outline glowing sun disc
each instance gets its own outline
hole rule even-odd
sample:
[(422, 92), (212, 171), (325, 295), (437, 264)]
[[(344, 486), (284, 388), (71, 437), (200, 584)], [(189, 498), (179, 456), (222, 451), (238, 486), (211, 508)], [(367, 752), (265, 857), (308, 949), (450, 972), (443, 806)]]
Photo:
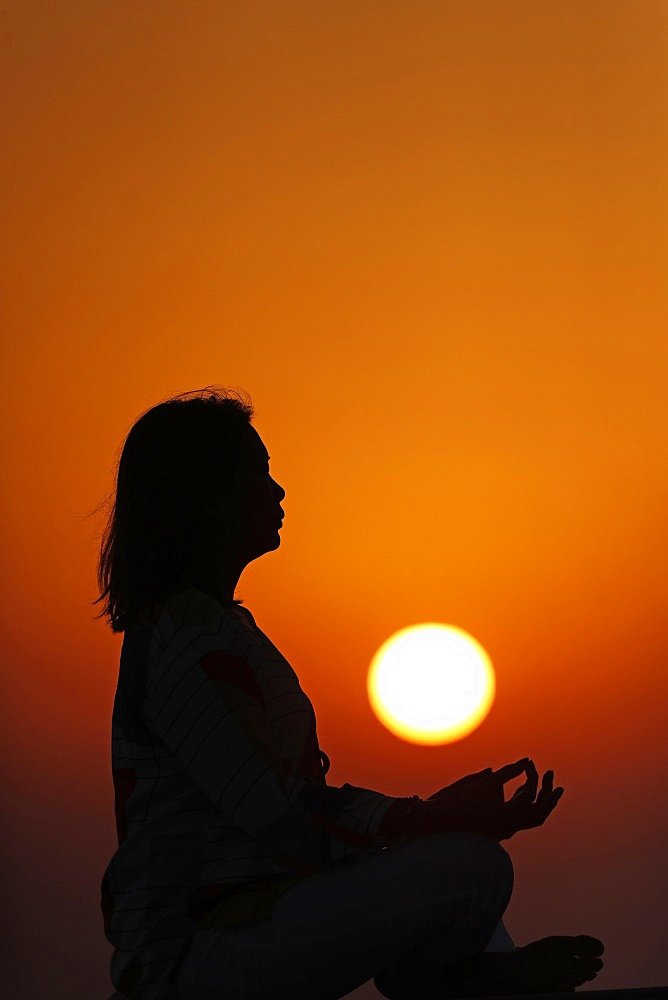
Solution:
[(490, 711), (495, 695), (495, 675), (490, 658), (484, 649), (470, 634), (455, 626), (436, 623), (423, 623), (401, 629), (386, 640), (373, 657), (367, 677), (367, 692), (372, 709), (383, 725), (397, 736), (409, 742), (432, 745), (452, 742), (462, 738), (477, 728)]

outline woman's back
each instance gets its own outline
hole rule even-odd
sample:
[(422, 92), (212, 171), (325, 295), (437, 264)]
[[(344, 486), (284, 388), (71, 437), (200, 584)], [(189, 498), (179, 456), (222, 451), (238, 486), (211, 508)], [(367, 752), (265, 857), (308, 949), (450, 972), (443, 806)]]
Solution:
[[(151, 626), (139, 623), (125, 634), (113, 714), (112, 761), (119, 846), (101, 882), (106, 936), (116, 949), (112, 961), (112, 980), (120, 990), (141, 983), (147, 1000), (164, 996), (164, 985), (194, 928), (215, 905), (217, 926), (268, 919), (273, 900), (302, 877), (319, 871), (347, 855), (358, 858), (378, 848), (373, 837), (355, 844), (341, 844), (340, 858), (331, 857), (330, 838), (309, 819), (314, 786), (326, 786), (316, 731), (316, 715), (291, 666), (259, 628), (248, 610), (235, 604), (225, 606), (196, 588), (189, 588), (168, 601)], [(360, 798), (358, 788), (328, 789), (328, 805), (315, 803), (324, 814)], [(376, 800), (386, 801), (380, 793), (368, 792), (367, 826)]]

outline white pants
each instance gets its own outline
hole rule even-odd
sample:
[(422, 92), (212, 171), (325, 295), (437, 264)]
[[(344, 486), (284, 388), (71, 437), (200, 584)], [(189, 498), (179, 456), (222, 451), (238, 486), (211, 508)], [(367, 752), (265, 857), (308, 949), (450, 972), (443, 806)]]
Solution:
[(273, 904), (271, 921), (230, 928), (197, 930), (176, 975), (175, 1000), (338, 1000), (372, 978), (379, 990), (392, 1000), (421, 994), (426, 998), (447, 996), (447, 965), (485, 951), (514, 951), (514, 945), (501, 921), (513, 889), (513, 868), (509, 855), (495, 840), (479, 834), (454, 833), (434, 835), (383, 850), (364, 860), (310, 876), (292, 887)]

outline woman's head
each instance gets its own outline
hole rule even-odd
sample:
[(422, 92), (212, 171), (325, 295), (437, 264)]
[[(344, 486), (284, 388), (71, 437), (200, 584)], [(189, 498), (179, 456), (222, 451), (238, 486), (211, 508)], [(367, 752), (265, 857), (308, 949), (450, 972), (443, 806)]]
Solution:
[(101, 595), (94, 603), (105, 601), (99, 616), (108, 615), (112, 631), (121, 632), (131, 625), (140, 609), (147, 609), (191, 585), (216, 594), (221, 565), (226, 560), (235, 566), (243, 558), (243, 565), (280, 544), (277, 531), (284, 492), (268, 475), (266, 449), (251, 423), (254, 412), (250, 398), (244, 394), (211, 386), (169, 398), (144, 412), (133, 425), (123, 445), (116, 473), (115, 494), (101, 546), (97, 577)]

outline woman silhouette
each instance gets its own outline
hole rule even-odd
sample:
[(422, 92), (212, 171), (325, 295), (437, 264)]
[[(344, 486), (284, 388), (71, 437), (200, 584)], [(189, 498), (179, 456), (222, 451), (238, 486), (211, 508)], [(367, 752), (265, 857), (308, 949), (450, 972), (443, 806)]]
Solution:
[[(467, 776), (422, 801), (417, 796), (398, 798), (351, 785), (327, 786), (328, 757), (319, 749), (314, 709), (291, 666), (233, 595), (241, 573), (251, 561), (279, 547), (285, 490), (271, 477), (267, 449), (251, 423), (254, 410), (247, 396), (214, 386), (168, 399), (143, 413), (127, 434), (116, 472), (115, 495), (101, 547), (98, 576), (103, 611), (113, 632), (125, 632), (112, 720), (112, 760), (118, 846), (104, 874), (101, 885), (105, 935), (114, 948), (110, 976), (120, 998), (146, 1000), (337, 1000), (373, 977), (378, 989), (391, 1000), (408, 1000), (575, 989), (601, 969), (602, 943), (588, 936), (550, 937), (516, 949), (501, 922), (513, 890), (513, 864), (499, 841), (544, 822), (562, 794), (548, 770), (541, 781), (530, 759)], [(503, 783), (523, 773), (526, 781), (509, 802), (504, 802)]]

